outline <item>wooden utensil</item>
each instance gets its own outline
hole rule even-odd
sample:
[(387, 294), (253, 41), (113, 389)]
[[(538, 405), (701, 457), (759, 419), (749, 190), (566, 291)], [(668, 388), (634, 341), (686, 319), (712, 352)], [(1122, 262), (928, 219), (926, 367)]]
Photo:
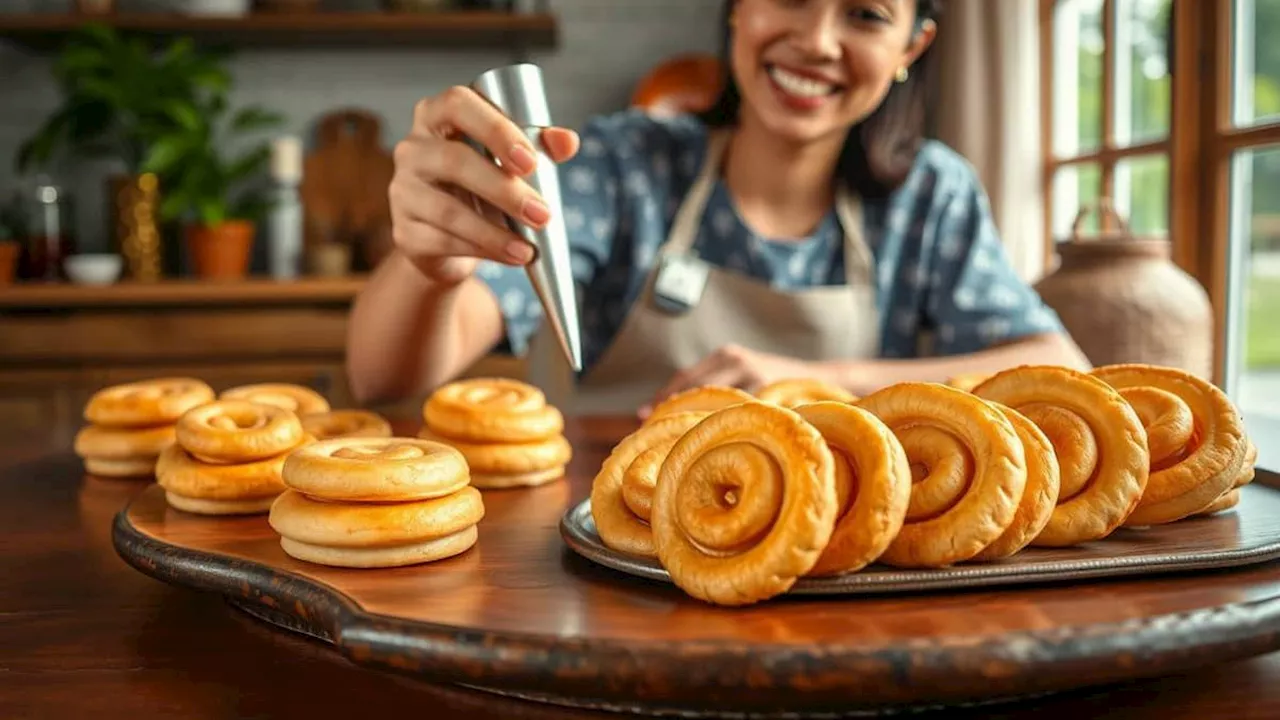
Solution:
[(322, 116), (317, 124), (314, 149), (305, 160), (301, 196), (306, 210), (305, 237), (308, 248), (327, 242), (343, 242), (353, 245), (354, 254), (365, 266), (372, 267), (390, 247), (390, 216), (387, 189), (394, 173), (394, 158), (381, 146), (381, 122), (373, 113), (358, 109), (345, 109)]

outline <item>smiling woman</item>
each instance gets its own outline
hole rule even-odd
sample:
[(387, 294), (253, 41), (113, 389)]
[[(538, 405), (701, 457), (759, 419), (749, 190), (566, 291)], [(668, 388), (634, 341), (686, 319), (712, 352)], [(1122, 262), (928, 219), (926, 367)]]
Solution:
[[(631, 412), (694, 385), (728, 385), (752, 391), (775, 380), (810, 377), (861, 395), (895, 382), (988, 373), (1016, 363), (1085, 364), (1054, 315), (1013, 272), (992, 221), (985, 194), (969, 164), (948, 147), (922, 138), (929, 100), (930, 48), (940, 21), (938, 0), (729, 0), (725, 6), (724, 92), (708, 113), (659, 120), (635, 110), (593, 119), (580, 135), (560, 127), (543, 131), (539, 149), (469, 89), (456, 88), (418, 103), (413, 131), (397, 149), (397, 173), (390, 189), (397, 250), (377, 271), (355, 306), (348, 361), (352, 387), (364, 399), (419, 393), (448, 380), (495, 346), (520, 354), (540, 324), (541, 308), (523, 270), (531, 250), (513, 234), (481, 218), (459, 196), (476, 195), (535, 228), (561, 212), (569, 234), (583, 312), (584, 365), (572, 399), (560, 405), (569, 412)], [(524, 181), (538, 149), (563, 165), (563, 206), (549, 209)], [(465, 135), (504, 161), (500, 170), (459, 140)]]

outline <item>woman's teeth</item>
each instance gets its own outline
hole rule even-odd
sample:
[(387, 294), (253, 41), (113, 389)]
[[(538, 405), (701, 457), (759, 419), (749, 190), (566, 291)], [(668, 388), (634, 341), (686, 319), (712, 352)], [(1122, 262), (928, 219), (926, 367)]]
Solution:
[(821, 97), (829, 95), (834, 91), (835, 86), (824, 82), (801, 76), (787, 71), (776, 66), (770, 66), (768, 70), (770, 77), (784, 90), (799, 97), (812, 98)]

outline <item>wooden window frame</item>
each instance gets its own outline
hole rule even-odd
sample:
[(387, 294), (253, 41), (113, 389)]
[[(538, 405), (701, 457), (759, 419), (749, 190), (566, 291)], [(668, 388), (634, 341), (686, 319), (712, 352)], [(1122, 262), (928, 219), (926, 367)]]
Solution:
[(1214, 381), (1222, 384), (1225, 372), (1231, 203), (1231, 161), (1236, 151), (1261, 146), (1280, 146), (1280, 121), (1240, 128), (1232, 126), (1232, 29), (1235, 0), (1172, 0), (1171, 124), (1167, 139), (1124, 147), (1114, 146), (1114, 0), (1103, 0), (1103, 28), (1106, 40), (1103, 53), (1102, 137), (1099, 150), (1067, 158), (1056, 157), (1053, 150), (1054, 10), (1058, 0), (1039, 0), (1041, 107), (1041, 141), (1043, 152), (1044, 233), (1045, 258), (1054, 258), (1052, 194), (1054, 178), (1060, 167), (1096, 162), (1102, 170), (1101, 197), (1113, 196), (1115, 163), (1125, 157), (1166, 153), (1169, 160), (1169, 233), (1174, 260), (1202, 284), (1211, 299), (1215, 320)]

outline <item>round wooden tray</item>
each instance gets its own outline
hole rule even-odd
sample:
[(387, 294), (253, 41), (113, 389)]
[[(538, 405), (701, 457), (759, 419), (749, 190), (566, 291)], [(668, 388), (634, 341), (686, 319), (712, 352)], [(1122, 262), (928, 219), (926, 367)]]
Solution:
[[(479, 544), (466, 554), (430, 565), (388, 570), (342, 570), (297, 562), (284, 554), (264, 517), (205, 518), (170, 509), (156, 485), (144, 490), (115, 518), (115, 549), (132, 567), (164, 581), (221, 594), (266, 622), (328, 642), (357, 664), (564, 705), (694, 717), (755, 715), (787, 717), (891, 714), (926, 707), (980, 704), (1176, 672), (1280, 649), (1280, 563), (1267, 563), (1234, 570), (1066, 583), (1046, 586), (835, 598), (791, 596), (743, 609), (716, 608), (691, 599), (669, 584), (644, 580), (601, 567), (570, 552), (557, 531), (562, 514), (587, 496), (592, 473), (621, 430), (605, 424), (573, 440), (578, 453), (567, 481), (536, 489), (487, 493)], [(1275, 493), (1280, 477), (1260, 472), (1255, 493)]]

